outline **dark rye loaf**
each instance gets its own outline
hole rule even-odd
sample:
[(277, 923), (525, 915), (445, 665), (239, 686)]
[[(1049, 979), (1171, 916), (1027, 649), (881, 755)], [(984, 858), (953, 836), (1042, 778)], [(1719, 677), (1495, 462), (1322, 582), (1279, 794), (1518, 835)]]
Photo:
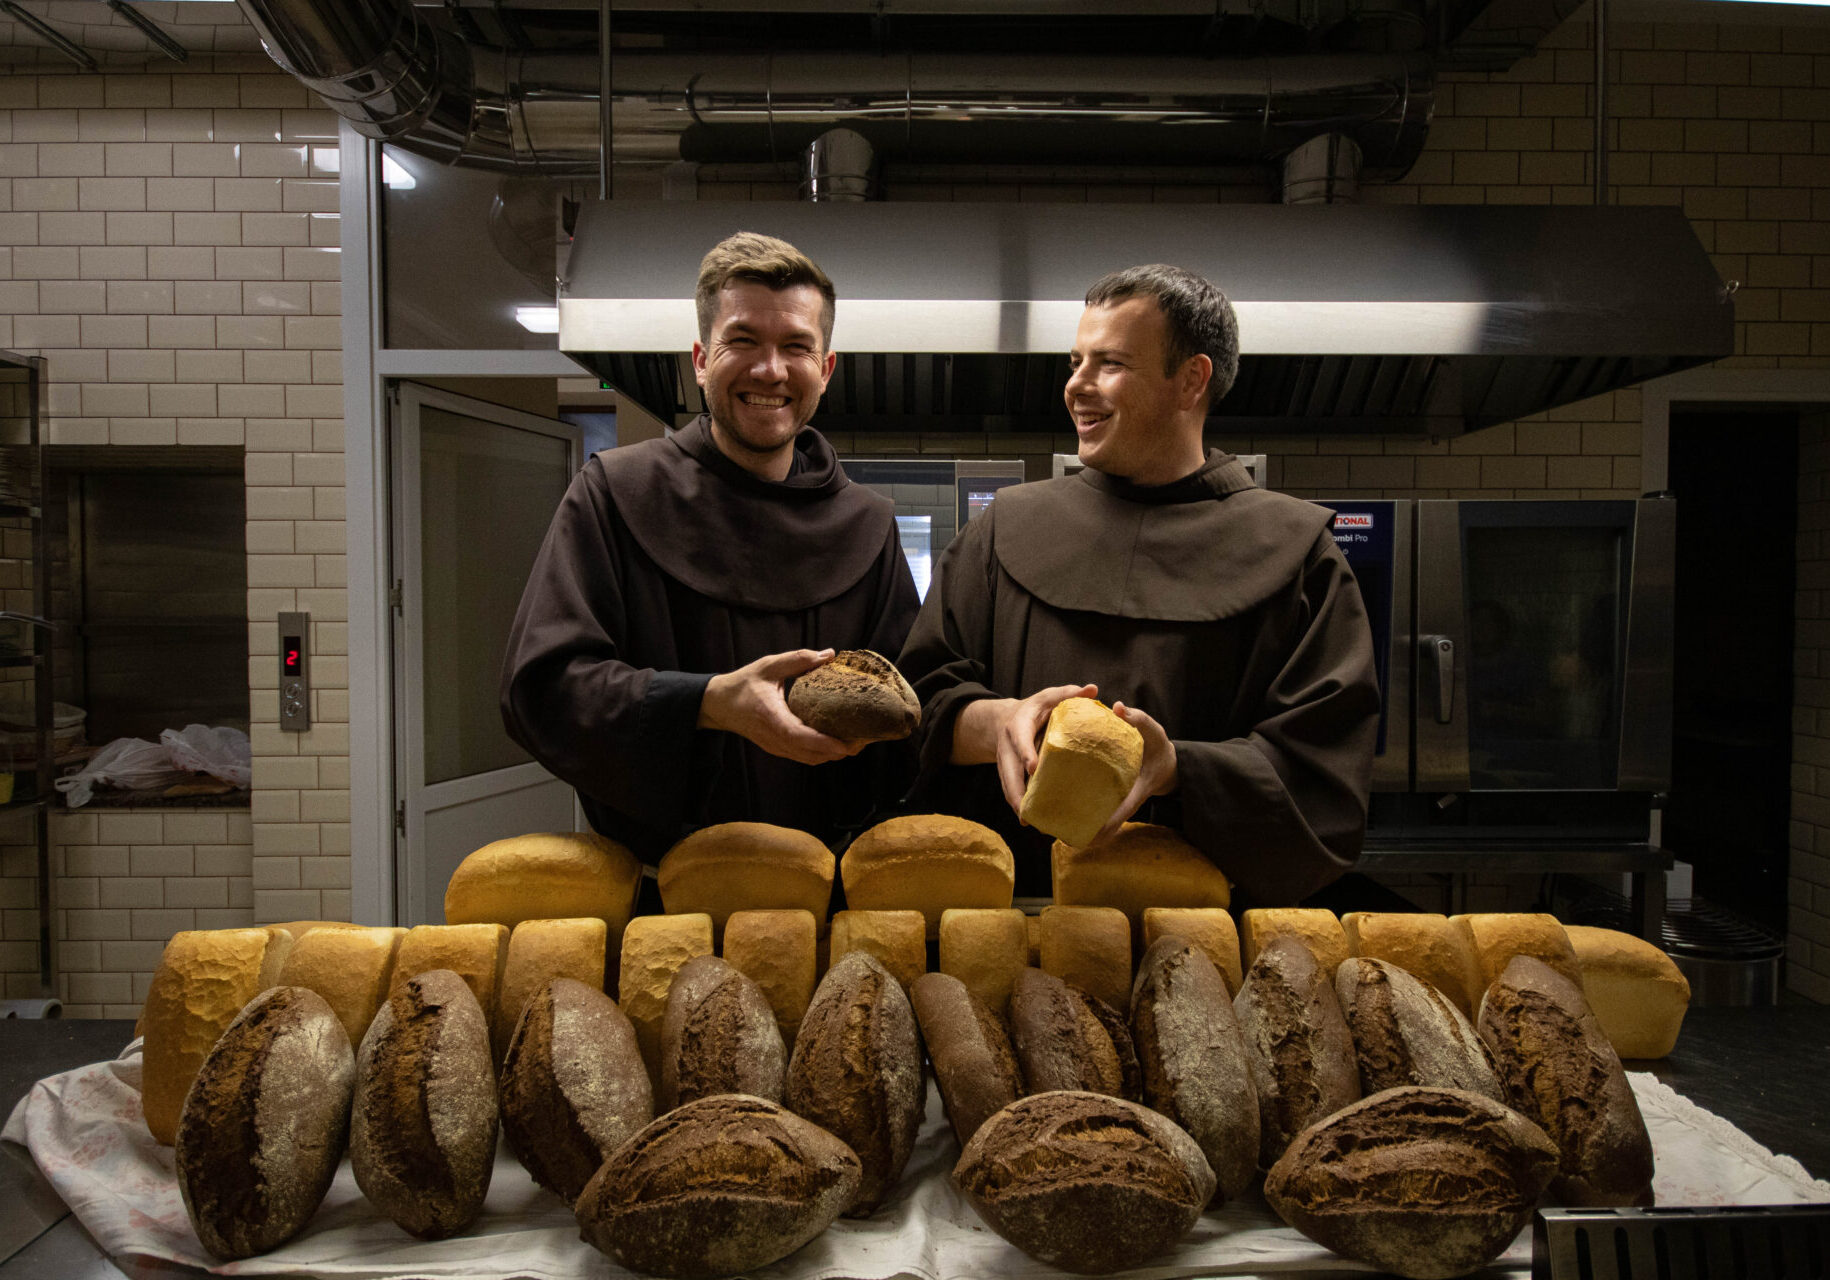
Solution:
[(1138, 1266), (1165, 1252), (1193, 1226), (1216, 1190), (1215, 1176), (1194, 1140), (1166, 1118), (1136, 1103), (1086, 1091), (1055, 1091), (1023, 1098), (990, 1117), (966, 1146), (954, 1172), (954, 1182), (988, 1226), (1008, 1242), (1044, 1263), (1079, 1274), (1106, 1274)]
[(1558, 1176), (1550, 1187), (1554, 1196), (1580, 1207), (1651, 1205), (1654, 1162), (1651, 1140), (1620, 1061), (1579, 988), (1540, 959), (1522, 955), (1512, 959), (1482, 998), (1477, 1027), (1491, 1050), (1509, 1105), (1542, 1126), (1560, 1152)]
[(1498, 1257), (1525, 1226), (1556, 1167), (1556, 1149), (1540, 1128), (1501, 1103), (1469, 1091), (1404, 1087), (1379, 1092), (1304, 1130), (1267, 1174), (1265, 1198), (1285, 1222), (1338, 1254), (1416, 1280), (1465, 1275)]
[(926, 1101), (921, 1044), (913, 1009), (900, 984), (874, 956), (855, 950), (836, 960), (816, 990), (801, 1023), (787, 1073), (785, 1099), (788, 1108), (849, 1144), (862, 1165), (862, 1176), (847, 1216), (868, 1216), (893, 1192), (911, 1152)]
[(1218, 1180), (1221, 1197), (1231, 1199), (1247, 1191), (1256, 1176), (1260, 1146), (1260, 1113), (1247, 1048), (1222, 976), (1203, 951), (1178, 935), (1160, 937), (1144, 954), (1132, 994), (1132, 1025), (1141, 1066), (1145, 1102), (1188, 1132), (1200, 1146)]
[(950, 1122), (962, 1147), (986, 1119), (1024, 1093), (1021, 1070), (1003, 1022), (955, 976), (930, 972), (916, 979), (908, 990)]
[(350, 1140), (351, 1165), (358, 1186), (373, 1205), (412, 1235), (427, 1240), (443, 1239), (463, 1230), (479, 1214), (491, 1179), (498, 1129), (497, 1097), (489, 1027), (480, 1005), (464, 979), (451, 970), (435, 969), (413, 976), (378, 1011), (357, 1053), (357, 1079)]
[(1037, 968), (1024, 968), (1013, 983), (1009, 1009), (1012, 1038), (1027, 1089), (1032, 1092), (1082, 1090), (1135, 1100), (1142, 1096), (1141, 1077), (1134, 1047), (1123, 1017), (1084, 992)]
[(584, 1240), (633, 1272), (692, 1280), (748, 1272), (789, 1255), (826, 1229), (856, 1194), (862, 1170), (854, 1153), (830, 1133), (764, 1099), (726, 1093), (688, 1103), (651, 1122), (615, 1152), (588, 1184), (574, 1208)]
[(739, 1093), (781, 1102), (787, 1054), (774, 1010), (758, 984), (721, 958), (707, 955), (690, 960), (674, 975), (662, 1023), (659, 1109), (662, 1113), (699, 1098), (724, 1093)]
[(1323, 972), (1312, 952), (1292, 935), (1278, 935), (1266, 943), (1255, 958), (1233, 1003), (1249, 1050), (1254, 1085), (1260, 1105), (1260, 1166), (1269, 1169), (1299, 1131), (1360, 1098), (1359, 1075), (1353, 1040), (1341, 1012), (1331, 972)]
[(534, 1181), (572, 1205), (607, 1156), (654, 1117), (652, 1089), (633, 1026), (615, 1002), (603, 992), (572, 978), (555, 978), (526, 1002), (505, 1056), (500, 1084), (501, 1122), (513, 1150)]
[(854, 742), (907, 738), (920, 723), (920, 703), (907, 681), (890, 661), (870, 650), (841, 650), (826, 664), (796, 678), (786, 694), (789, 711), (811, 727), (838, 739)]
[(1340, 963), (1335, 976), (1336, 993), (1355, 1045), (1362, 1095), (1369, 1095), (1392, 1087), (1419, 1086), (1469, 1090), (1503, 1102), (1503, 1095), (1487, 1049), (1467, 1019), (1440, 991), (1386, 960), (1352, 957)]
[(181, 1196), (200, 1242), (216, 1257), (231, 1261), (267, 1251), (296, 1235), (316, 1211), (333, 1180), (346, 1143), (355, 1074), (354, 1057), (343, 1025), (326, 1001), (307, 988), (286, 986), (265, 990), (246, 1005), (215, 1042), (187, 1094), (175, 1134), (175, 1166)]

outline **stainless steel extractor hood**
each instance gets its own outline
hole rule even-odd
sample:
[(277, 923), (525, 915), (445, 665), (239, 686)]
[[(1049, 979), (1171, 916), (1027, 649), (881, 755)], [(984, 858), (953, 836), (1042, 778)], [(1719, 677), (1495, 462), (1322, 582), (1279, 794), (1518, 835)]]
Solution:
[(1680, 210), (1660, 207), (875, 204), (835, 205), (611, 201), (585, 205), (559, 288), (560, 348), (665, 421), (699, 406), (685, 356), (696, 330), (691, 292), (701, 256), (715, 241), (741, 228), (780, 236), (809, 252), (832, 276), (840, 297), (833, 343), (841, 359), (817, 421), (829, 430), (1061, 432), (1066, 361), (1087, 286), (1107, 270), (1147, 262), (1169, 262), (1203, 273), (1226, 289), (1240, 314), (1241, 375), (1209, 426), (1220, 432), (1405, 432), (1447, 437), (1498, 424), (1732, 354), (1734, 317), (1728, 293)]

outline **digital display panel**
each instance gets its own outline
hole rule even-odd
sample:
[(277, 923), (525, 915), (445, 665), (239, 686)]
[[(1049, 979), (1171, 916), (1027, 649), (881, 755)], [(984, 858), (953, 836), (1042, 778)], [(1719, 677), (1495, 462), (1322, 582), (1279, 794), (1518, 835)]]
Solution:
[(286, 677), (298, 677), (303, 675), (302, 636), (284, 635), (282, 639), (282, 674)]

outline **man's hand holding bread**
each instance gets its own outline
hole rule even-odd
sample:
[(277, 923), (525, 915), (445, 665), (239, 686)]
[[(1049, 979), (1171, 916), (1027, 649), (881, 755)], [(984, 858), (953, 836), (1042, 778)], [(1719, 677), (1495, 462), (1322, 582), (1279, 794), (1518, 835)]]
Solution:
[(802, 649), (764, 656), (732, 672), (713, 676), (704, 693), (697, 722), (699, 727), (735, 732), (771, 754), (804, 764), (825, 764), (853, 755), (866, 745), (865, 741), (847, 742), (811, 728), (789, 710), (785, 689), (788, 682), (829, 662), (835, 651)]

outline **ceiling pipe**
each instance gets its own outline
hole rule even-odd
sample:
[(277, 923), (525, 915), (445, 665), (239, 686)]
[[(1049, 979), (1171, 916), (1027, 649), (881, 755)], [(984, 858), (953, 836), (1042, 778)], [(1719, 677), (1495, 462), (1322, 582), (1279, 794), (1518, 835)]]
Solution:
[(802, 198), (811, 202), (861, 202), (876, 198), (877, 153), (866, 138), (852, 130), (837, 127), (819, 136), (807, 148), (800, 192)]
[(1312, 139), (1290, 152), (1283, 162), (1282, 200), (1287, 205), (1328, 204), (1352, 204), (1358, 202), (1358, 176), (1361, 163), (1360, 149), (1352, 139), (1339, 134), (1326, 134)]

